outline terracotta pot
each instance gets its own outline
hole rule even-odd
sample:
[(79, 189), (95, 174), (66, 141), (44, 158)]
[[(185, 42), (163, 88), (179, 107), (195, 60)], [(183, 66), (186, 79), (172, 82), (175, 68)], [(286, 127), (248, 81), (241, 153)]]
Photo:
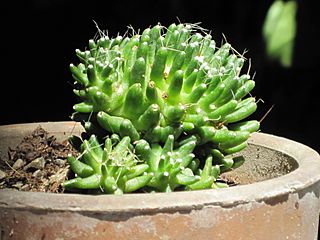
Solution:
[[(320, 203), (319, 199), (320, 189), (320, 157), (315, 151), (304, 145), (284, 138), (262, 133), (256, 133), (250, 140), (250, 145), (243, 153), (246, 157), (246, 164), (229, 174), (234, 177), (243, 178), (248, 184), (236, 186), (225, 189), (167, 193), (147, 194), (127, 194), (122, 196), (104, 195), (56, 194), (0, 190), (0, 239), (139, 239), (302, 239), (306, 240), (317, 239)], [(35, 129), (39, 124), (48, 131), (60, 138), (65, 138), (71, 133), (81, 133), (81, 127), (72, 122), (56, 122), (52, 123), (41, 123), (9, 125), (0, 127), (0, 140), (1, 158), (5, 157), (8, 146), (14, 146), (19, 142), (23, 135)]]

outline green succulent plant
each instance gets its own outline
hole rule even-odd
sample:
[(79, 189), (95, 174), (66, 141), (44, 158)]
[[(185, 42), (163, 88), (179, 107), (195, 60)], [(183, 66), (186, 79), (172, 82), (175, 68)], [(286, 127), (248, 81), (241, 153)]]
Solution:
[[(243, 121), (257, 109), (256, 99), (249, 94), (256, 84), (247, 73), (240, 74), (246, 59), (234, 50), (228, 42), (218, 47), (212, 37), (197, 25), (191, 24), (172, 24), (167, 28), (159, 24), (153, 27), (145, 29), (141, 34), (136, 33), (110, 38), (101, 31), (98, 38), (89, 40), (89, 49), (84, 51), (76, 50), (76, 54), (81, 62), (77, 65), (71, 64), (70, 69), (75, 82), (74, 92), (81, 101), (74, 105), (73, 119), (82, 123), (88, 135), (93, 134), (101, 138), (115, 133), (122, 138), (129, 138), (138, 148), (133, 153), (139, 157), (139, 145), (147, 147), (142, 159), (150, 167), (145, 172), (155, 174), (146, 185), (159, 191), (171, 191), (182, 184), (187, 189), (198, 189), (197, 184), (203, 188), (213, 187), (217, 176), (212, 173), (212, 162), (226, 170), (234, 166), (228, 155), (238, 152), (247, 146), (247, 140), (251, 133), (259, 130), (259, 122), (255, 120)], [(179, 148), (174, 150), (180, 143), (192, 138), (193, 147), (188, 156), (174, 158), (166, 154), (179, 152)], [(194, 159), (189, 157), (198, 153), (202, 156)], [(208, 179), (211, 175), (206, 186), (200, 183)], [(188, 164), (193, 164), (194, 168), (189, 168)], [(200, 162), (196, 167), (195, 160)]]

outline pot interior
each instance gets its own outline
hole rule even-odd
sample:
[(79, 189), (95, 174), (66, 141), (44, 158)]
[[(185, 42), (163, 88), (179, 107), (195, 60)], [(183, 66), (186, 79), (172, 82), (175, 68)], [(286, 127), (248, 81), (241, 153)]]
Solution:
[(228, 172), (223, 173), (221, 176), (227, 179), (232, 182), (243, 185), (270, 179), (282, 176), (291, 172), (298, 168), (298, 162), (292, 157), (284, 153), (266, 147), (253, 144), (249, 143), (248, 147), (235, 155), (240, 155), (244, 156), (245, 160), (244, 164), (239, 167)]

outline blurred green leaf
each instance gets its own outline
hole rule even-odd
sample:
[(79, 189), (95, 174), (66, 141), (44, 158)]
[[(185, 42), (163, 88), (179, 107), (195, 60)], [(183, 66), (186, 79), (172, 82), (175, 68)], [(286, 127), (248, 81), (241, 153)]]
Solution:
[(290, 0), (285, 2), (281, 0), (276, 0), (270, 7), (267, 13), (263, 27), (263, 35), (266, 45), (266, 50), (268, 57), (279, 60), (283, 67), (290, 67), (292, 63), (293, 51), (294, 45), (294, 41), (296, 34), (296, 20), (297, 4), (295, 0)]

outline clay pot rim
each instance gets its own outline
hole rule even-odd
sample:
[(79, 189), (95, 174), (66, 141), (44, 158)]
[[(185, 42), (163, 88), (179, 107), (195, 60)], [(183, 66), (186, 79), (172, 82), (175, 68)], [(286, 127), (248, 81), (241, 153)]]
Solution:
[[(11, 190), (0, 190), (0, 206), (21, 209), (28, 207), (29, 209), (51, 211), (103, 212), (124, 213), (128, 213), (137, 211), (150, 213), (161, 210), (166, 211), (182, 211), (210, 206), (231, 207), (252, 202), (264, 202), (272, 205), (272, 199), (277, 198), (282, 198), (286, 199), (288, 195), (310, 186), (320, 181), (320, 156), (316, 151), (305, 145), (289, 139), (269, 134), (259, 132), (253, 134), (248, 143), (261, 146), (278, 151), (293, 158), (299, 165), (297, 169), (285, 175), (275, 178), (251, 184), (231, 187), (224, 189), (190, 191), (167, 193), (148, 193), (126, 194), (120, 196), (108, 195), (63, 194), (30, 192), (26, 192)], [(45, 123), (37, 123), (17, 124), (0, 126), (0, 130), (10, 126), (20, 127), (43, 124), (50, 124), (50, 122)], [(72, 126), (75, 122), (52, 122), (52, 123)]]

